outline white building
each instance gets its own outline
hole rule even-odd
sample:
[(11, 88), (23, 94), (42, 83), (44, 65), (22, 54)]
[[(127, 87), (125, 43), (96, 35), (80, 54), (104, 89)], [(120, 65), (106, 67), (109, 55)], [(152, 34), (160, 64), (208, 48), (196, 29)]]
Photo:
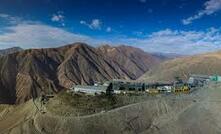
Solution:
[(77, 85), (75, 86), (71, 89), (75, 92), (79, 92), (88, 94), (92, 95), (106, 93), (106, 92), (108, 86), (101, 85), (93, 86), (89, 86)]

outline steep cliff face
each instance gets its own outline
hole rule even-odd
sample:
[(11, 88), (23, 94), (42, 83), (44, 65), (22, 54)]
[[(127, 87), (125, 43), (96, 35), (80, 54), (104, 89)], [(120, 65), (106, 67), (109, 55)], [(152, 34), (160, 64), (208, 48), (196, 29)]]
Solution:
[(0, 58), (0, 103), (21, 103), (26, 101), (33, 97), (37, 96), (42, 92), (50, 93), (51, 92), (58, 92), (65, 88), (69, 88), (73, 86), (73, 84), (92, 84), (97, 81), (104, 81), (109, 80), (114, 78), (129, 79), (134, 79), (138, 78), (141, 74), (148, 70), (150, 66), (158, 63), (158, 60), (142, 51), (131, 47), (122, 46), (118, 48), (114, 47), (112, 48), (118, 50), (113, 53), (109, 53), (111, 47), (105, 48), (94, 48), (82, 43), (74, 43), (76, 44), (69, 45), (62, 47), (57, 48), (41, 49), (32, 49), (6, 55)]

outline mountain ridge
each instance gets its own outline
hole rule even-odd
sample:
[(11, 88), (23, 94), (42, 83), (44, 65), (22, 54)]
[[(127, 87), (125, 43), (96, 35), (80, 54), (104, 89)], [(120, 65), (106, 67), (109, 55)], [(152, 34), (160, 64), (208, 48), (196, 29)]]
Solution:
[(138, 79), (140, 80), (149, 81), (170, 81), (174, 80), (175, 77), (179, 77), (185, 80), (187, 80), (190, 75), (193, 74), (213, 75), (221, 75), (221, 70), (220, 72), (221, 64), (221, 51), (216, 51), (218, 52), (212, 52), (204, 54), (194, 55), (196, 56), (190, 56), (178, 58), (171, 60), (166, 61), (162, 63), (158, 66), (151, 70), (147, 72), (142, 76)]
[[(46, 93), (56, 93), (63, 89), (67, 89), (71, 87), (75, 84), (83, 84), (88, 85), (92, 84), (97, 81), (104, 81), (114, 79), (137, 79), (145, 70), (149, 70), (149, 64), (153, 62), (154, 60), (157, 65), (159, 63), (158, 59), (153, 58), (151, 62), (144, 61), (140, 58), (135, 58), (136, 60), (140, 60), (140, 62), (133, 63), (133, 57), (130, 57), (131, 55), (141, 57), (145, 52), (141, 56), (138, 50), (140, 49), (125, 49), (128, 47), (120, 48), (125, 53), (129, 53), (129, 55), (120, 55), (118, 58), (127, 63), (119, 61), (115, 61), (111, 56), (107, 54), (102, 52), (99, 48), (95, 48), (88, 45), (84, 43), (76, 43), (57, 48), (37, 49), (30, 49), (15, 53), (9, 54), (0, 58), (0, 84), (1, 88), (0, 93), (0, 103), (22, 103), (34, 97), (40, 96), (41, 92)], [(128, 70), (127, 65), (131, 63), (131, 65)], [(148, 53), (146, 57), (149, 55)]]
[(12, 48), (2, 49), (0, 51), (0, 56), (8, 55), (9, 54), (17, 52), (24, 50), (23, 49), (19, 47), (10, 47)]

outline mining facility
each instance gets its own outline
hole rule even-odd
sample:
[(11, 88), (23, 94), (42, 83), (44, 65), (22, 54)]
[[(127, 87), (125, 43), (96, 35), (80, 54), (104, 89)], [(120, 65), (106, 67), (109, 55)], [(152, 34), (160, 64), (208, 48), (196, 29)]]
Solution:
[(192, 74), (194, 75), (190, 75), (189, 79), (185, 82), (178, 77), (177, 76), (175, 81), (168, 83), (157, 82), (153, 83), (149, 83), (133, 81), (117, 79), (114, 79), (110, 81), (108, 81), (102, 84), (103, 83), (95, 83), (95, 84), (91, 86), (77, 85), (73, 86), (69, 92), (76, 93), (76, 92), (81, 93), (92, 95), (107, 94), (120, 94), (137, 93), (158, 94), (180, 93), (188, 93), (198, 87), (202, 87), (206, 85), (211, 82), (221, 82), (221, 76), (215, 75), (210, 76), (208, 75), (200, 75)]

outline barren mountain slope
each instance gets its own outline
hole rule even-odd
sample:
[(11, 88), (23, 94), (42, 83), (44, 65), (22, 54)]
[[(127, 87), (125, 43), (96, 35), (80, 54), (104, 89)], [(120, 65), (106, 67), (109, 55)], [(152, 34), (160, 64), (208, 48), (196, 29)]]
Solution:
[(92, 84), (97, 81), (97, 82), (101, 82), (107, 80), (113, 79), (114, 78), (131, 79), (132, 77), (129, 73), (122, 68), (108, 57), (107, 57), (102, 53), (96, 51), (96, 49), (88, 46), (82, 45), (84, 46), (78, 46), (76, 50), (76, 48), (71, 48), (67, 53), (68, 56), (65, 58), (63, 62), (59, 65), (58, 70), (58, 77), (60, 84), (67, 88), (73, 85), (74, 84)]
[(155, 67), (151, 70), (144, 74), (140, 79), (140, 80), (151, 81), (171, 81), (177, 76), (182, 78), (186, 80), (190, 74), (199, 74), (212, 75), (216, 74), (221, 75), (221, 52), (214, 52), (216, 53), (211, 53), (198, 55), (194, 56), (187, 57), (174, 59), (175, 60), (170, 60), (160, 64), (160, 65)]
[(123, 46), (125, 45), (113, 47), (106, 45), (96, 48), (105, 55), (106, 55), (110, 58), (122, 68), (124, 68), (124, 70), (133, 76), (132, 79), (136, 79), (142, 75), (146, 72), (152, 67), (162, 62), (162, 59), (160, 57), (154, 56), (150, 54), (145, 52), (140, 49), (128, 46)]
[[(58, 48), (38, 49), (32, 49), (19, 52), (0, 57), (0, 103), (21, 103), (39, 95), (42, 92), (48, 93), (55, 92), (55, 93), (65, 88), (69, 88), (73, 86), (73, 84), (92, 84), (97, 81), (104, 81), (109, 80), (114, 78), (129, 79), (134, 79), (139, 77), (141, 71), (143, 73), (150, 62), (147, 60), (141, 62), (137, 61), (143, 59), (136, 58), (137, 62), (132, 64), (132, 70), (128, 70), (124, 62), (116, 62), (110, 57), (94, 48), (82, 43), (74, 43), (76, 44), (69, 45), (62, 47)], [(130, 61), (129, 57), (122, 57), (126, 61)], [(139, 72), (139, 75), (135, 74), (130, 71)], [(134, 52), (133, 55), (135, 56), (139, 54)], [(141, 68), (143, 65), (145, 69)]]

